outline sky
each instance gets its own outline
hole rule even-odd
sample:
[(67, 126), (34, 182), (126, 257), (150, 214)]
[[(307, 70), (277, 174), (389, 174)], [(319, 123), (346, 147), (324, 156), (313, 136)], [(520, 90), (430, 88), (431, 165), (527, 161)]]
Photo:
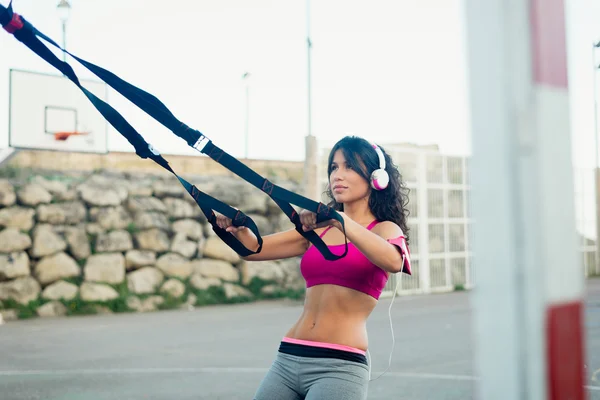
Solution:
[[(161, 99), (179, 119), (203, 133), (224, 150), (237, 157), (245, 157), (245, 132), (248, 127), (248, 154), (250, 158), (296, 160), (304, 159), (304, 139), (308, 131), (308, 67), (306, 38), (309, 33), (313, 45), (311, 53), (312, 131), (321, 144), (330, 144), (347, 134), (355, 134), (376, 142), (406, 142), (420, 144), (436, 144), (446, 154), (470, 154), (470, 133), (463, 0), (321, 0), (308, 2), (304, 0), (172, 0), (168, 2), (152, 0), (71, 0), (72, 10), (67, 27), (67, 48), (75, 54), (108, 69)], [(574, 154), (589, 163), (593, 140), (592, 41), (600, 37), (600, 26), (592, 26), (600, 14), (597, 0), (571, 0), (569, 4), (569, 70)], [(58, 72), (2, 30), (0, 37), (0, 148), (8, 145), (8, 72), (11, 68), (50, 73)], [(196, 154), (188, 145), (110, 89), (109, 100), (155, 148), (164, 154)], [(13, 0), (13, 7), (41, 31), (58, 41), (62, 40), (61, 27), (56, 8), (57, 0)], [(109, 151), (133, 151), (133, 147), (109, 127)], [(80, 78), (95, 78), (92, 74), (72, 61)], [(244, 72), (250, 72), (250, 78), (244, 81)], [(8, 5), (8, 0), (0, 0), (0, 4)]]
[[(248, 90), (248, 154), (250, 158), (259, 158), (300, 160), (304, 158), (304, 138), (308, 131), (307, 73), (308, 69), (306, 37), (310, 21), (312, 96), (312, 133), (323, 142), (332, 142), (351, 132), (375, 141), (438, 143), (449, 152), (462, 153), (468, 150), (467, 136), (468, 124), (461, 2), (456, 0), (386, 1), (351, 1), (313, 0), (310, 4), (310, 19), (307, 18), (307, 2), (303, 0), (231, 0), (209, 1), (103, 0), (71, 0), (73, 9), (67, 27), (67, 48), (75, 54), (110, 70), (161, 99), (179, 119), (202, 132), (234, 156), (244, 156), (246, 121), (246, 93), (242, 75), (249, 71)], [(53, 69), (6, 33), (0, 31), (0, 47), (5, 55), (0, 62), (0, 127), (8, 126), (8, 68), (54, 73)], [(161, 153), (193, 154), (181, 140), (111, 92), (109, 99)], [(62, 40), (61, 27), (55, 8), (57, 0), (14, 0), (13, 7), (43, 32), (58, 41)], [(112, 131), (108, 142), (110, 150), (132, 150), (131, 146)], [(0, 147), (8, 141), (4, 127), (0, 131)], [(83, 77), (94, 77), (74, 62)]]

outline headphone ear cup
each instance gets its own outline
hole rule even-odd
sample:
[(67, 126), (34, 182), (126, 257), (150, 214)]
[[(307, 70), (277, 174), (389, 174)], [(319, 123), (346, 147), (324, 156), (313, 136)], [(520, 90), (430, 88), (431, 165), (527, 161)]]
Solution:
[(376, 190), (383, 190), (388, 187), (389, 181), (389, 176), (387, 172), (383, 169), (378, 169), (373, 171), (371, 175), (371, 187)]
[(385, 157), (381, 149), (375, 144), (371, 144), (373, 148), (376, 152), (379, 160), (380, 167), (372, 172), (371, 177), (371, 187), (376, 190), (383, 190), (388, 187), (389, 181), (389, 176), (385, 168), (386, 168)]

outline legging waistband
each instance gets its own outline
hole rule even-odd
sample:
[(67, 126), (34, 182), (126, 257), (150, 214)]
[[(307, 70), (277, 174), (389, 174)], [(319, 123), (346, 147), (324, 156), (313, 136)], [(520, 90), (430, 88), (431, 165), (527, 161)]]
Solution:
[(348, 346), (330, 343), (314, 341), (304, 340), (285, 337), (281, 340), (284, 342), (298, 344), (315, 347), (319, 347), (332, 349), (361, 354), (362, 355), (366, 355), (365, 351), (360, 349)]
[(355, 352), (326, 347), (294, 343), (287, 341), (281, 341), (278, 352), (300, 357), (315, 358), (331, 358), (338, 359), (360, 363), (368, 366), (366, 355)]

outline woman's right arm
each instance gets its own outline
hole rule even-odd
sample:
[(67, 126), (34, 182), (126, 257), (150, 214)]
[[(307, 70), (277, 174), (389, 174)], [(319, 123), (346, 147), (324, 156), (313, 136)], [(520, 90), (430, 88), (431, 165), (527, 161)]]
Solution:
[[(293, 228), (286, 231), (272, 234), (262, 237), (263, 241), (261, 252), (257, 254), (252, 254), (243, 258), (249, 261), (259, 261), (281, 259), (294, 257), (302, 255), (308, 248), (309, 242)], [(258, 242), (257, 238), (251, 230), (244, 227), (236, 227), (232, 225), (231, 219), (219, 214), (217, 216), (217, 224), (222, 228), (233, 234), (247, 249), (254, 251), (258, 250)]]
[[(261, 252), (257, 254), (252, 254), (243, 258), (248, 261), (259, 261), (281, 259), (294, 257), (302, 255), (307, 250), (309, 242), (294, 229), (285, 231), (264, 236)], [(253, 251), (258, 250), (258, 242), (256, 237), (250, 229), (242, 229), (232, 234), (247, 248)]]

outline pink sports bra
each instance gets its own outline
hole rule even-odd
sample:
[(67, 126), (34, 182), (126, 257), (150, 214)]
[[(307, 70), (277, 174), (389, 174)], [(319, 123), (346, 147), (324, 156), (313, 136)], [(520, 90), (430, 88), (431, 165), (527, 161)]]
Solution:
[[(320, 252), (312, 245), (301, 258), (300, 270), (306, 282), (306, 288), (322, 284), (333, 284), (357, 290), (378, 299), (388, 280), (388, 275), (384, 270), (375, 265), (365, 256), (352, 243), (348, 243), (348, 252), (345, 257), (335, 261), (326, 260)], [(408, 258), (408, 254), (403, 235), (396, 239), (390, 239), (389, 242), (399, 247), (400, 251)], [(331, 249), (336, 248), (340, 250), (339, 255), (343, 252), (344, 244), (327, 246)], [(410, 274), (410, 262), (405, 261), (404, 272)], [(367, 226), (368, 231), (380, 221), (375, 220)], [(320, 234), (321, 238), (332, 227), (329, 227)], [(337, 252), (332, 251), (335, 255)]]

